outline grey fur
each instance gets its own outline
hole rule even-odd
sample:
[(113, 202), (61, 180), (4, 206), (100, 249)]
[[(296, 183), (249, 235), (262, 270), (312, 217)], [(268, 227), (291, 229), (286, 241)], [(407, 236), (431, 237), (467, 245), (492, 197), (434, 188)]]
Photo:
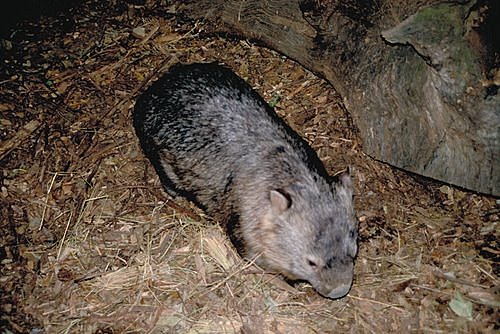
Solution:
[(285, 124), (250, 86), (226, 67), (215, 64), (175, 65), (138, 98), (134, 112), (134, 126), (144, 152), (152, 163), (168, 193), (173, 196), (182, 196), (194, 202), (222, 224), (242, 256), (256, 259), (257, 264), (269, 271), (280, 273), (289, 278), (309, 281), (320, 294), (332, 298), (339, 298), (347, 294), (352, 283), (354, 259), (357, 251), (357, 224), (353, 213), (351, 180), (347, 171), (331, 179), (316, 154), (304, 140)]

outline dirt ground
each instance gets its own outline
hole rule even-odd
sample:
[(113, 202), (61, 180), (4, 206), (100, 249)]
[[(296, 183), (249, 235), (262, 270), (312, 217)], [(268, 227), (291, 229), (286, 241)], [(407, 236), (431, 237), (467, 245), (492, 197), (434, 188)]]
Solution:
[[(70, 14), (22, 23), (2, 42), (0, 76), (0, 290), (0, 333), (379, 333), (392, 332), (441, 333), (446, 332), (493, 333), (499, 330), (499, 200), (413, 176), (364, 156), (357, 131), (334, 88), (287, 58), (248, 42), (205, 36), (203, 22), (186, 22), (177, 16), (175, 5), (135, 6), (119, 1), (93, 1), (72, 10)], [(177, 62), (219, 61), (228, 65), (264, 96), (287, 122), (311, 143), (331, 174), (351, 165), (355, 188), (356, 215), (359, 222), (359, 251), (355, 268), (355, 282), (349, 295), (339, 300), (323, 299), (305, 282), (294, 286), (240, 259), (218, 225), (188, 203), (173, 203), (163, 191), (156, 175), (140, 149), (131, 125), (130, 113), (137, 95), (169, 66)]]

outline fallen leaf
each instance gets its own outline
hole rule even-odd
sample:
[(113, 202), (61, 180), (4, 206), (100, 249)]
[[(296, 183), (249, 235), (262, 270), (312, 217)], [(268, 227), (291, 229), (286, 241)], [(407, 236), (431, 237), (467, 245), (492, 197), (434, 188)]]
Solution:
[(454, 295), (453, 299), (449, 302), (449, 305), (453, 312), (459, 316), (465, 318), (469, 320), (472, 320), (472, 304), (470, 301), (466, 300), (465, 299), (461, 293), (457, 291)]

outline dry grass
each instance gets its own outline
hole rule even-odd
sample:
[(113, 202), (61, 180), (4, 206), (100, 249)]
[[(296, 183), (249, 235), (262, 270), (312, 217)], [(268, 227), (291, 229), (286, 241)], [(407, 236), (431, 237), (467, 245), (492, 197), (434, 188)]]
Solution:
[[(27, 49), (38, 50), (41, 60), (33, 56), (31, 68), (21, 68), (2, 84), (1, 120), (2, 130), (0, 149), (3, 174), (1, 187), (3, 248), (1, 276), (4, 292), (1, 322), (13, 332), (25, 332), (42, 327), (46, 333), (288, 333), (475, 332), (495, 332), (499, 328), (498, 253), (498, 204), (494, 199), (419, 180), (371, 159), (362, 153), (361, 144), (341, 104), (341, 98), (326, 83), (282, 56), (244, 41), (238, 42), (202, 37), (203, 24), (182, 25), (173, 18), (160, 17), (150, 13), (147, 19), (106, 8), (92, 14), (86, 9), (76, 16), (81, 19), (72, 33), (56, 34), (55, 20), (40, 22), (40, 39), (26, 44)], [(140, 150), (131, 126), (130, 111), (137, 94), (155, 77), (175, 62), (215, 61), (225, 62), (254, 86), (269, 101), (280, 98), (276, 110), (287, 122), (310, 141), (332, 174), (350, 164), (354, 169), (357, 216), (360, 222), (360, 241), (353, 289), (346, 298), (334, 301), (320, 297), (307, 283), (293, 286), (239, 258), (219, 227), (189, 203), (172, 203), (162, 190), (158, 178)], [(139, 39), (129, 33), (137, 26), (145, 26), (145, 35)], [(456, 303), (466, 308), (461, 316), (452, 308)]]

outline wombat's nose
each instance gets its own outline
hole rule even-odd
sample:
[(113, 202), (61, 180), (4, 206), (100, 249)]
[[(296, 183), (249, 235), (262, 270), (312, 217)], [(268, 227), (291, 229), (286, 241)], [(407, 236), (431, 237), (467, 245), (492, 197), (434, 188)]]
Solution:
[(340, 298), (344, 296), (349, 292), (351, 284), (343, 284), (330, 291), (326, 296), (326, 297), (334, 299)]

